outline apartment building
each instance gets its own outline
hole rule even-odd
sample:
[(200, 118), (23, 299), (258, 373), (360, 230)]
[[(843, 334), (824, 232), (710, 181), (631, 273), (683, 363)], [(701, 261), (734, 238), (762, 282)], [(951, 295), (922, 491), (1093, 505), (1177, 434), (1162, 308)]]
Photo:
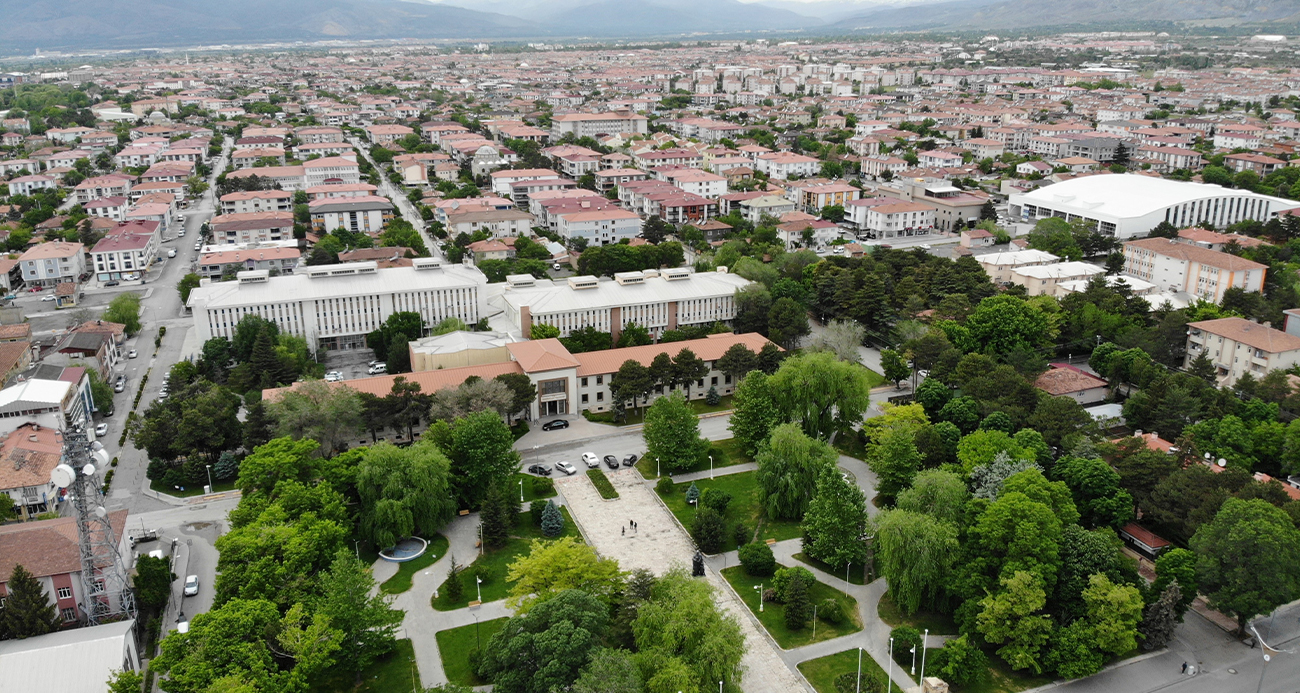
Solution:
[(1124, 243), (1125, 273), (1153, 283), (1163, 291), (1184, 292), (1215, 303), (1221, 302), (1225, 291), (1234, 287), (1253, 292), (1262, 291), (1267, 266), (1238, 256), (1164, 238), (1148, 238)]
[(1048, 265), (1056, 263), (1061, 259), (1052, 254), (1038, 250), (1029, 249), (1024, 250), (985, 254), (974, 257), (994, 283), (1005, 283), (1010, 282), (1013, 271), (1018, 268)]
[(593, 137), (623, 133), (644, 135), (648, 133), (648, 117), (628, 111), (612, 111), (604, 113), (574, 113), (557, 115), (552, 118), (551, 136), (553, 140), (558, 140), (570, 134), (578, 138), (586, 136)]
[(225, 214), (214, 217), (209, 222), (212, 233), (212, 243), (216, 245), (242, 243), (276, 241), (293, 239), (294, 218), (291, 212), (275, 211)]
[(1274, 328), (1267, 324), (1259, 324), (1243, 318), (1233, 317), (1188, 323), (1185, 367), (1204, 354), (1215, 367), (1217, 386), (1230, 387), (1247, 372), (1259, 380), (1271, 370), (1290, 368), (1300, 363), (1300, 337)]
[(60, 241), (42, 243), (30, 248), (19, 257), (23, 280), (27, 285), (51, 287), (63, 282), (76, 282), (86, 271), (84, 244)]
[(137, 280), (157, 255), (161, 240), (160, 224), (155, 221), (130, 221), (110, 230), (90, 251), (92, 265), (97, 280), (101, 282), (120, 280), (130, 277)]
[(312, 228), (319, 232), (326, 232), (341, 228), (356, 232), (368, 233), (374, 235), (380, 233), (387, 221), (393, 218), (393, 204), (388, 198), (377, 196), (360, 196), (362, 197), (319, 198), (308, 203)]
[(281, 190), (266, 190), (262, 191), (233, 192), (219, 198), (221, 215), (262, 212), (292, 212), (292, 193)]
[(891, 201), (887, 203), (860, 207), (862, 222), (858, 227), (866, 236), (875, 239), (885, 239), (911, 237), (929, 235), (934, 229), (936, 208), (930, 205), (918, 202)]

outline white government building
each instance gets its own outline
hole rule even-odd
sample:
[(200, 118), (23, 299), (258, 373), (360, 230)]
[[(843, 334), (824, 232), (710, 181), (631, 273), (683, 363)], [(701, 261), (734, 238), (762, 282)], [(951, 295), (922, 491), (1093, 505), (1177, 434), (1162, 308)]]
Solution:
[(512, 331), (527, 338), (534, 324), (542, 323), (558, 328), (562, 337), (587, 326), (612, 334), (616, 342), (623, 327), (634, 321), (657, 337), (665, 331), (693, 325), (711, 325), (716, 322), (730, 323), (735, 317), (735, 291), (749, 285), (749, 281), (722, 268), (713, 272), (697, 272), (688, 267), (618, 273), (613, 279), (590, 276), (569, 277), (565, 283), (535, 279), (530, 275), (511, 275), (504, 284), (489, 285), (489, 305), (504, 312)]
[(1249, 219), (1266, 221), (1279, 211), (1300, 207), (1300, 202), (1216, 185), (1176, 181), (1149, 176), (1129, 174), (1101, 174), (1081, 177), (1042, 187), (1029, 192), (1012, 194), (1009, 199), (1011, 217), (1028, 223), (1054, 216), (1069, 221), (1080, 218), (1098, 223), (1101, 232), (1123, 239), (1143, 236), (1164, 221), (1181, 229), (1207, 220), (1218, 228)]
[(482, 315), (485, 277), (476, 269), (428, 258), (417, 258), (411, 267), (379, 269), (374, 261), (308, 267), (291, 275), (270, 277), (267, 270), (240, 271), (235, 282), (214, 282), (205, 278), (191, 293), (187, 305), (192, 311), (197, 335), (201, 342), (217, 336), (232, 337), (237, 324), (246, 315), (255, 314), (277, 324), (281, 331), (306, 338), (310, 349), (354, 349), (364, 347), (366, 334), (379, 328), (392, 313), (406, 311), (418, 312), (429, 327), (448, 317), (456, 317), (468, 324), (476, 323)]

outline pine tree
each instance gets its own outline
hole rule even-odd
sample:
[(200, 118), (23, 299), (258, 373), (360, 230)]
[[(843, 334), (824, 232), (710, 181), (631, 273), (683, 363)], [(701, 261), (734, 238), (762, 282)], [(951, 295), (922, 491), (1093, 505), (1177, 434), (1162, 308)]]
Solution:
[(480, 511), (480, 518), (482, 529), (482, 539), (487, 546), (495, 548), (504, 544), (508, 537), (510, 526), (508, 515), (509, 511), (508, 500), (502, 490), (500, 484), (493, 484), (489, 489)]
[(451, 564), (448, 570), (447, 579), (444, 586), (447, 597), (452, 603), (459, 602), (463, 595), (463, 585), (461, 577), (462, 567), (458, 564), (453, 556), (451, 559)]
[(268, 331), (263, 330), (259, 335), (254, 345), (249, 362), (252, 368), (252, 372), (258, 375), (263, 388), (276, 386), (280, 383), (282, 372), (282, 364), (275, 351), (273, 342)]
[(558, 507), (553, 501), (548, 501), (546, 508), (543, 512), (541, 527), (544, 535), (548, 537), (558, 537), (564, 530), (565, 522), (563, 516)]
[(7, 597), (4, 609), (0, 613), (4, 621), (4, 631), (9, 638), (21, 639), (47, 634), (60, 627), (54, 604), (48, 598), (40, 582), (21, 565), (15, 565), (7, 584)]
[(685, 499), (688, 504), (695, 504), (698, 500), (701, 494), (700, 490), (696, 484), (692, 482), (685, 495)]
[(817, 482), (817, 490), (803, 518), (804, 550), (809, 555), (838, 569), (851, 563), (862, 565), (866, 557), (866, 546), (861, 538), (866, 534), (867, 516), (865, 499), (860, 489), (841, 477), (838, 468), (831, 467), (823, 471)]
[(796, 574), (791, 581), (787, 591), (784, 615), (787, 628), (794, 630), (800, 630), (808, 624), (811, 616), (811, 604), (809, 596), (809, 586), (801, 575)]
[(1181, 599), (1181, 590), (1176, 580), (1169, 583), (1156, 602), (1147, 607), (1144, 617), (1138, 628), (1143, 637), (1142, 648), (1149, 651), (1162, 647), (1172, 639), (1178, 620), (1178, 606)]
[(260, 400), (249, 407), (243, 430), (244, 431), (243, 444), (245, 449), (251, 452), (257, 447), (269, 442), (273, 436), (273, 421), (266, 411), (264, 403)]

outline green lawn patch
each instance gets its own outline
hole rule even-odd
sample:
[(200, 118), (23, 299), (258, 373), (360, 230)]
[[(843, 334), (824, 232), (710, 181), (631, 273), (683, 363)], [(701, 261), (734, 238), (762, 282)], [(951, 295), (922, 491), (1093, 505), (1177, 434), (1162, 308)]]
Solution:
[[(712, 463), (715, 469), (753, 462), (751, 458), (745, 455), (740, 443), (733, 438), (711, 442), (710, 454), (714, 457)], [(656, 460), (651, 457), (642, 457), (635, 466), (645, 479), (657, 479), (657, 471), (668, 473), (663, 468), (657, 469)], [(691, 468), (674, 473), (687, 473), (709, 470), (709, 463), (707, 459)]]
[(360, 684), (356, 684), (357, 676), (354, 672), (333, 668), (322, 673), (309, 689), (313, 693), (418, 693), (424, 689), (419, 687), (419, 674), (414, 659), (413, 647), (409, 639), (401, 639), (396, 642), (395, 650), (360, 673)]
[[(534, 500), (551, 498), (556, 496), (553, 482), (550, 478), (534, 476), (520, 472), (512, 475), (508, 488), (519, 490), (522, 481), (523, 500), (525, 504)], [(545, 482), (552, 482), (538, 484), (536, 479), (541, 479)]]
[[(459, 563), (467, 568), (471, 565), (485, 566), (487, 577), (481, 587), (483, 603), (504, 599), (508, 594), (510, 585), (506, 579), (508, 565), (520, 557), (527, 554), (533, 539), (545, 539), (540, 529), (532, 524), (530, 514), (526, 512), (520, 514), (511, 537), (502, 547), (495, 549), (485, 549), (482, 556), (474, 555), (455, 558)], [(462, 585), (462, 595), (459, 600), (451, 601), (446, 590), (446, 575), (436, 576), (440, 581), (436, 596), (431, 599), (431, 605), (435, 610), (448, 611), (466, 607), (470, 601), (479, 599), (474, 576), (465, 571), (459, 575)], [(561, 536), (579, 536), (578, 530), (566, 508), (560, 507), (561, 512), (565, 519), (565, 528)]]
[(755, 578), (745, 573), (742, 567), (737, 566), (725, 569), (721, 572), (753, 613), (782, 648), (789, 649), (846, 635), (862, 630), (856, 600), (818, 581), (809, 592), (812, 604), (819, 604), (830, 597), (839, 601), (847, 618), (842, 624), (832, 624), (818, 618), (815, 631), (812, 623), (800, 630), (791, 630), (786, 626), (783, 605), (767, 602), (760, 613), (760, 593), (755, 587), (771, 585), (771, 578)]
[(877, 609), (880, 619), (892, 627), (907, 625), (922, 631), (929, 629), (930, 634), (947, 635), (958, 635), (958, 628), (950, 615), (921, 610), (910, 616), (904, 615), (894, 601), (890, 593), (886, 591), (879, 601)]
[(841, 454), (860, 460), (866, 460), (867, 456), (867, 452), (860, 435), (859, 431), (842, 431), (835, 436), (833, 447)]
[[(193, 497), (203, 495), (203, 488), (204, 484), (200, 484), (193, 486), (187, 486), (182, 489), (168, 486), (157, 480), (151, 480), (150, 487), (153, 491), (170, 495), (176, 497)], [(218, 493), (235, 490), (235, 480), (224, 481), (216, 482), (213, 487), (213, 493)]]
[(398, 572), (380, 585), (380, 591), (387, 594), (398, 594), (411, 589), (414, 575), (430, 566), (447, 553), (449, 546), (447, 538), (436, 532), (432, 537), (427, 539), (428, 543), (425, 552), (415, 559), (398, 564)]
[(961, 693), (1015, 693), (1045, 685), (1052, 682), (1053, 678), (1049, 676), (1035, 676), (1029, 671), (1013, 671), (1007, 663), (990, 650), (985, 650), (990, 661), (989, 676), (984, 682), (975, 685), (964, 687), (953, 687), (954, 691)]
[(605, 474), (603, 470), (598, 468), (588, 470), (587, 475), (603, 499), (617, 499), (619, 495)]
[(469, 659), (470, 650), (484, 647), (493, 635), (506, 624), (508, 618), (500, 618), (436, 632), (436, 638), (445, 674), (450, 682), (466, 686), (478, 686), (487, 685), (492, 682), (482, 680), (473, 672)]
[[(802, 537), (802, 532), (797, 521), (769, 520), (764, 517), (759, 490), (754, 471), (735, 474), (720, 475), (715, 479), (705, 479), (695, 482), (702, 493), (708, 488), (717, 488), (730, 494), (732, 499), (724, 516), (727, 529), (723, 551), (733, 550), (737, 548), (731, 529), (742, 521), (751, 532), (758, 526), (758, 540), (774, 539), (778, 541)], [(661, 496), (669, 509), (689, 532), (696, 508), (686, 503), (685, 494), (691, 483), (676, 483), (671, 492)]]
[[(802, 552), (794, 553), (793, 557), (797, 560), (830, 575), (844, 579), (846, 570), (836, 569), (829, 565), (809, 556)], [(865, 585), (862, 566), (849, 566), (848, 575), (848, 582), (857, 585)]]
[(869, 653), (854, 648), (837, 653), (803, 662), (798, 665), (800, 671), (818, 693), (837, 693), (834, 682), (837, 677), (846, 673), (852, 674), (858, 671), (858, 665), (860, 660), (862, 673), (868, 673), (882, 683), (886, 678), (886, 672), (882, 670)]
[(875, 388), (888, 383), (889, 382), (884, 375), (873, 370), (865, 366), (861, 367), (867, 371), (870, 387)]

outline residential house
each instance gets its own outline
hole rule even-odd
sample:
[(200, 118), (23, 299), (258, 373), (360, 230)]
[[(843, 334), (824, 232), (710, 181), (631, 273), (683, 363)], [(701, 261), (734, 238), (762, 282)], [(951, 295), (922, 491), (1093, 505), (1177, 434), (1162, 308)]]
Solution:
[(1124, 243), (1125, 273), (1153, 283), (1163, 291), (1182, 292), (1216, 303), (1221, 302), (1225, 291), (1231, 288), (1240, 288), (1250, 292), (1262, 292), (1267, 266), (1238, 256), (1164, 238), (1147, 238)]
[(59, 241), (42, 243), (27, 250), (19, 258), (24, 282), (28, 285), (50, 287), (62, 282), (76, 282), (86, 271), (84, 244)]
[(1035, 387), (1053, 396), (1070, 398), (1082, 405), (1089, 405), (1105, 401), (1108, 395), (1109, 386), (1105, 380), (1066, 363), (1052, 363), (1048, 370), (1038, 376), (1034, 383)]
[(1244, 318), (1231, 317), (1189, 323), (1184, 368), (1190, 368), (1191, 363), (1203, 355), (1210, 360), (1215, 369), (1216, 385), (1220, 387), (1230, 387), (1249, 372), (1256, 380), (1262, 379), (1270, 371), (1290, 368), (1300, 363), (1300, 337)]

